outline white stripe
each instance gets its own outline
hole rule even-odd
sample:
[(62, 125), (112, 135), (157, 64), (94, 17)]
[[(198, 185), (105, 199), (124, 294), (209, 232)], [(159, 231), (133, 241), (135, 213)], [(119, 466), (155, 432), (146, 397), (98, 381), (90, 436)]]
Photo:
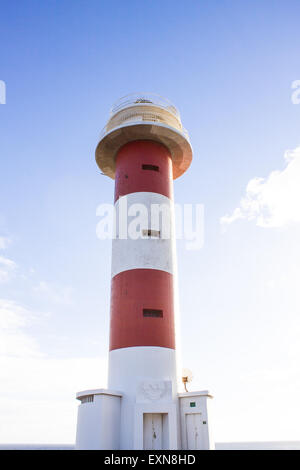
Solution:
[(134, 347), (116, 349), (109, 352), (108, 384), (108, 388), (114, 390), (119, 390), (123, 393), (133, 394), (135, 397), (137, 384), (144, 380), (152, 379), (153, 380), (168, 380), (173, 382), (173, 395), (176, 395), (177, 389), (176, 350), (162, 347), (146, 346), (138, 346)]
[[(174, 229), (174, 209), (173, 202), (167, 197), (160, 194), (149, 192), (137, 192), (119, 198), (115, 205), (116, 213), (116, 237), (112, 243), (112, 277), (121, 272), (133, 269), (156, 269), (165, 271), (174, 274), (175, 266), (176, 253)], [(145, 235), (142, 238), (132, 239), (131, 234), (136, 232), (133, 228), (137, 226), (138, 231), (150, 229), (161, 232), (158, 238)], [(119, 222), (120, 212), (124, 215), (124, 211), (129, 214), (134, 214), (126, 219), (129, 230), (121, 230)], [(153, 218), (151, 223), (151, 210), (153, 215), (160, 208), (166, 217), (164, 220), (169, 220), (165, 226), (163, 223), (163, 216)], [(170, 231), (169, 235), (164, 231), (169, 222)], [(140, 212), (140, 208), (136, 204), (144, 206), (145, 213)], [(136, 225), (131, 225), (134, 220)]]
[[(150, 406), (157, 406), (158, 402), (166, 405), (172, 403), (178, 408), (178, 402), (177, 393), (178, 389), (176, 365), (176, 351), (171, 349), (159, 347), (133, 347), (114, 350), (109, 352), (109, 368), (108, 387), (122, 392), (121, 407), (121, 420), (120, 431), (121, 449), (134, 449), (134, 440), (136, 413), (136, 405), (142, 403), (145, 410)], [(171, 398), (167, 388), (162, 390), (162, 396), (156, 396), (157, 386), (167, 387), (166, 382), (172, 382)], [(179, 413), (177, 410), (178, 421), (179, 423)]]

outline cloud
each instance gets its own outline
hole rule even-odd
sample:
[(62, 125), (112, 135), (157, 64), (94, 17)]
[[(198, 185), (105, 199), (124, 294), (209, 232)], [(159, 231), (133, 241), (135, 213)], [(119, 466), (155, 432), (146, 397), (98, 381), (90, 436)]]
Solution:
[(70, 287), (61, 287), (55, 286), (49, 283), (44, 281), (40, 281), (34, 288), (34, 292), (41, 295), (45, 297), (50, 301), (56, 303), (69, 305), (72, 301), (72, 297), (73, 289)]
[(36, 341), (22, 330), (33, 320), (34, 316), (30, 311), (13, 301), (5, 299), (0, 299), (0, 357), (31, 357), (33, 356), (38, 357), (40, 355)]
[(10, 280), (13, 274), (17, 267), (16, 263), (10, 259), (3, 256), (0, 256), (0, 283), (2, 282), (6, 282)]
[[(102, 357), (83, 358), (79, 357), (55, 357), (55, 347), (52, 356), (42, 353), (35, 328), (37, 322), (42, 315), (14, 300), (0, 297), (0, 443), (74, 443), (75, 439), (78, 402), (75, 397), (77, 391), (93, 388), (101, 388), (106, 387), (107, 374), (107, 359)], [(48, 304), (70, 304), (73, 290), (69, 287), (61, 287), (44, 281), (40, 281), (31, 287), (35, 294), (35, 301), (39, 296)], [(0, 260), (0, 283), (8, 281), (12, 278), (18, 267), (16, 263), (1, 253)], [(6, 237), (0, 237), (0, 250), (6, 250), (11, 240)], [(31, 268), (30, 275), (35, 272)]]
[(7, 247), (11, 242), (11, 240), (7, 237), (0, 236), (0, 250), (5, 250)]
[(88, 358), (63, 358), (51, 357), (41, 354), (38, 342), (30, 333), (30, 327), (35, 322), (36, 314), (12, 300), (0, 299), (0, 443), (74, 443), (75, 438), (78, 400), (74, 399), (76, 392), (85, 389), (106, 387), (107, 367), (107, 358), (96, 357)]
[(82, 390), (106, 387), (107, 362), (105, 358), (98, 357), (86, 358), (16, 358), (0, 357), (0, 381), (1, 387), (0, 398), (0, 442), (5, 443), (74, 443), (75, 439), (78, 401), (76, 399), (76, 392)]
[(247, 186), (245, 195), (241, 200), (239, 206), (235, 208), (231, 215), (225, 215), (220, 220), (223, 227), (232, 223), (239, 219), (254, 220), (257, 226), (268, 228), (283, 227), (300, 223), (300, 146), (292, 150), (287, 150), (284, 156), (286, 163), (285, 168), (281, 171), (274, 171), (266, 178), (256, 177), (250, 180)]
[[(17, 267), (17, 265), (15, 262), (8, 258), (3, 256), (0, 256), (0, 283), (6, 282), (10, 280), (13, 274)], [(1, 236), (0, 237), (0, 250), (5, 250), (11, 242), (11, 239), (7, 237)]]

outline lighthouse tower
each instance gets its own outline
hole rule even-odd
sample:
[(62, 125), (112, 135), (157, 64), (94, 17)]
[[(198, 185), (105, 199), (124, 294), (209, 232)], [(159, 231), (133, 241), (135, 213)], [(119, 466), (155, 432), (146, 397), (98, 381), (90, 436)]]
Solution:
[(115, 231), (112, 243), (111, 291), (108, 389), (93, 389), (77, 393), (77, 398), (81, 403), (78, 410), (76, 449), (213, 449), (210, 421), (210, 395), (208, 391), (187, 392), (183, 387), (178, 348), (179, 341), (176, 257), (174, 219), (173, 180), (182, 175), (189, 167), (192, 159), (192, 150), (187, 132), (182, 126), (179, 112), (168, 100), (152, 94), (136, 94), (126, 96), (114, 105), (96, 150), (96, 161), (102, 172), (115, 180)]

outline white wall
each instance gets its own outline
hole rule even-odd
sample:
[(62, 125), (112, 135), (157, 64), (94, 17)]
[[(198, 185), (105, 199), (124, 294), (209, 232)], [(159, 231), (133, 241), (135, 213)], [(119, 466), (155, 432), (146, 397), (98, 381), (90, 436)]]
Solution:
[(119, 449), (120, 443), (120, 436), (119, 432), (120, 428), (120, 414), (121, 398), (122, 397), (104, 394), (94, 394), (94, 402), (81, 403), (78, 408), (78, 419), (77, 424), (76, 447), (77, 450), (90, 450), (97, 449), (110, 450)]

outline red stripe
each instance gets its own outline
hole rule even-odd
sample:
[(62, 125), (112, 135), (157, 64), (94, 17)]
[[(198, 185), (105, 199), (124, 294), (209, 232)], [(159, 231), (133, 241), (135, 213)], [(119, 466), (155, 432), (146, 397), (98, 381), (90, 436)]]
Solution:
[[(165, 146), (159, 143), (152, 141), (133, 141), (124, 145), (119, 151), (116, 158), (115, 189), (115, 201), (121, 196), (136, 192), (153, 192), (161, 194), (171, 198), (173, 197), (173, 174), (171, 154)], [(150, 169), (143, 169), (141, 165), (151, 165), (159, 168), (159, 171), (154, 171)]]
[[(110, 344), (110, 350), (128, 347), (141, 346), (155, 346), (175, 349), (174, 311), (173, 300), (173, 275), (164, 271), (149, 269), (133, 269), (118, 274), (112, 279), (111, 290)], [(150, 309), (163, 310), (163, 318), (143, 317), (143, 309)]]

